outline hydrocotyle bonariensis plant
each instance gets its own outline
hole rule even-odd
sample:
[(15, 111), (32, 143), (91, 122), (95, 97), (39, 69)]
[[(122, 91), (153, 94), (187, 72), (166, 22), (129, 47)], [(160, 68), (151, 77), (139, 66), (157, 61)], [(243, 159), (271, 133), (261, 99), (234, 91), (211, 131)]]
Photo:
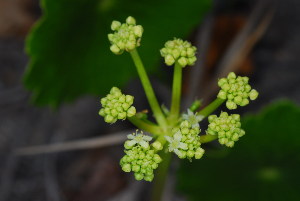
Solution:
[[(134, 97), (130, 95), (125, 95), (118, 87), (112, 87), (109, 94), (100, 101), (102, 105), (99, 114), (104, 117), (105, 122), (112, 124), (119, 120), (123, 120), (127, 119), (139, 129), (134, 133), (128, 135), (128, 140), (124, 142), (125, 154), (120, 160), (120, 164), (124, 172), (133, 172), (134, 176), (136, 180), (143, 180), (151, 182), (156, 174), (158, 187), (154, 187), (156, 192), (157, 199), (153, 200), (159, 200), (159, 192), (162, 188), (170, 160), (171, 151), (180, 159), (197, 160), (201, 158), (205, 152), (201, 145), (212, 141), (218, 139), (221, 144), (231, 148), (246, 132), (241, 128), (240, 115), (223, 112), (218, 116), (210, 114), (216, 110), (222, 103), (226, 103), (226, 107), (230, 110), (234, 110), (239, 106), (245, 106), (249, 104), (249, 100), (255, 100), (258, 96), (258, 92), (248, 84), (250, 78), (238, 76), (233, 72), (229, 73), (227, 77), (218, 79), (218, 85), (220, 89), (216, 99), (203, 109), (199, 111), (201, 103), (197, 99), (183, 114), (180, 107), (181, 97), (182, 73), (182, 69), (188, 66), (192, 66), (196, 61), (196, 52), (197, 48), (187, 41), (176, 38), (166, 42), (160, 53), (164, 59), (166, 66), (174, 66), (174, 72), (171, 105), (170, 110), (160, 107), (142, 61), (138, 53), (137, 49), (141, 44), (142, 35), (144, 30), (142, 26), (136, 24), (136, 20), (132, 17), (127, 17), (125, 24), (118, 21), (113, 21), (111, 25), (112, 33), (108, 34), (108, 38), (111, 44), (110, 49), (114, 54), (118, 55), (127, 52), (131, 55), (139, 76), (156, 122), (151, 122), (143, 112), (136, 112), (134, 105)], [(204, 134), (201, 133), (199, 122), (208, 117), (208, 127)]]

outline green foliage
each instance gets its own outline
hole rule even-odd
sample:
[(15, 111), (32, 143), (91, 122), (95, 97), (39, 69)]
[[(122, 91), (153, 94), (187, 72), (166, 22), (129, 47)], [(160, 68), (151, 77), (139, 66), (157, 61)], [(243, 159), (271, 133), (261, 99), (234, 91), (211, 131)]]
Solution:
[(263, 201), (270, 200), (274, 201), (293, 200), (298, 200), (300, 196), (300, 176), (299, 172), (300, 166), (300, 129), (299, 125), (300, 115), (300, 107), (288, 101), (280, 101), (268, 107), (259, 114), (248, 116), (242, 119), (242, 126), (245, 130), (246, 134), (240, 142), (235, 145), (235, 149), (225, 149), (218, 151), (207, 151), (207, 155), (201, 160), (191, 163), (183, 162), (179, 171), (178, 178), (178, 189), (188, 196), (189, 200), (221, 201)]
[(142, 0), (126, 0), (122, 1), (112, 0), (42, 0), (42, 6), (44, 15), (32, 30), (27, 39), (26, 50), (30, 58), (29, 67), (26, 69), (24, 81), (27, 88), (33, 91), (33, 100), (36, 104), (43, 105), (49, 104), (53, 106), (56, 106), (65, 101), (71, 101), (81, 95), (88, 94), (104, 95), (109, 90), (110, 86), (114, 85), (119, 87), (131, 78), (136, 75), (136, 70), (130, 60), (128, 55), (123, 55), (117, 59), (109, 50), (109, 43), (107, 39), (107, 35), (110, 31), (110, 24), (113, 19), (118, 19), (122, 20), (129, 15), (135, 16), (138, 20), (138, 24), (143, 24), (145, 31), (140, 51), (143, 57), (149, 71), (154, 73), (155, 67), (160, 58), (158, 49), (163, 46), (164, 42), (174, 37), (181, 37), (185, 36), (198, 24), (206, 10), (210, 7), (211, 0), (192, 0), (187, 2), (179, 0), (167, 0), (163, 1), (155, 0), (150, 1)]

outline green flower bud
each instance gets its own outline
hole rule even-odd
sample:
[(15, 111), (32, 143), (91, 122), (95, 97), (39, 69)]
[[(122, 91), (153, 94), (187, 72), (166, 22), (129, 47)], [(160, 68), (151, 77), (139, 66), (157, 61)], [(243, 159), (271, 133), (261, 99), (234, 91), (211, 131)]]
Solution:
[(258, 92), (254, 89), (252, 89), (249, 94), (250, 100), (255, 100), (258, 96)]
[(110, 49), (113, 53), (118, 54), (122, 54), (122, 53), (121, 49), (116, 45), (114, 44), (110, 46)]
[(136, 114), (136, 110), (135, 107), (131, 106), (127, 111), (127, 116), (130, 117), (134, 116)]
[(231, 101), (227, 101), (226, 103), (226, 107), (231, 110), (236, 109), (237, 108), (237, 104), (235, 102)]
[(130, 25), (135, 25), (136, 23), (136, 21), (133, 17), (129, 16), (128, 18), (127, 16), (126, 23)]
[(203, 154), (204, 154), (205, 150), (201, 148), (198, 148), (195, 153), (195, 159), (198, 159), (202, 158)]
[(152, 143), (152, 145), (154, 148), (154, 149), (158, 150), (158, 151), (163, 149), (163, 148), (162, 144), (158, 141), (154, 141), (156, 142)]
[[(121, 23), (118, 21), (113, 21), (111, 25), (111, 29), (114, 31), (118, 30), (121, 26)], [(112, 38), (113, 35), (110, 34)]]
[(180, 59), (178, 59), (178, 63), (183, 67), (185, 67), (188, 63), (188, 59), (187, 59), (184, 57), (180, 57)]
[(151, 175), (146, 175), (144, 178), (145, 181), (151, 182), (153, 180), (154, 176), (153, 174)]
[(165, 58), (165, 63), (170, 66), (174, 64), (175, 62), (175, 60), (173, 56), (171, 55), (167, 55)]
[(133, 29), (135, 36), (140, 37), (138, 38), (142, 37), (143, 31), (143, 27), (140, 25), (138, 25), (133, 28)]
[(192, 65), (195, 63), (196, 59), (195, 55), (196, 51), (196, 47), (192, 46), (189, 42), (178, 39), (175, 38), (173, 41), (168, 41), (165, 43), (165, 47), (160, 50), (161, 56), (165, 58), (165, 61), (166, 65), (170, 66), (174, 64), (176, 61), (182, 67), (184, 67), (188, 65)]
[(131, 170), (131, 165), (129, 164), (125, 164), (122, 166), (122, 170), (125, 172), (130, 172)]
[(144, 178), (143, 174), (139, 173), (135, 173), (134, 175), (136, 180), (140, 181), (141, 180)]

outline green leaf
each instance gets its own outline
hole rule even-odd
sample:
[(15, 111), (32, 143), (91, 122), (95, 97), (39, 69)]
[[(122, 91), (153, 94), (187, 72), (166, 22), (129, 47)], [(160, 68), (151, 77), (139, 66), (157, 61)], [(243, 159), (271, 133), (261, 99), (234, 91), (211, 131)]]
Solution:
[(288, 101), (282, 101), (269, 106), (258, 115), (245, 116), (242, 120), (242, 127), (246, 130), (246, 135), (239, 140), (233, 149), (223, 149), (219, 151), (209, 151), (202, 160), (182, 163), (178, 175), (178, 189), (188, 196), (189, 200), (221, 201), (263, 201), (270, 200), (274, 201), (293, 200), (299, 200), (300, 196), (300, 176), (299, 172), (300, 168), (300, 129), (299, 125), (300, 117), (300, 107)]
[(121, 86), (131, 78), (137, 76), (135, 68), (128, 54), (124, 54), (120, 56), (113, 55), (109, 49), (110, 45), (107, 38), (107, 34), (110, 33), (110, 24), (112, 20), (125, 21), (126, 17), (130, 15), (136, 17), (138, 24), (142, 24), (145, 30), (142, 41), (142, 44), (139, 50), (148, 71), (154, 72), (160, 58), (159, 49), (164, 46), (164, 42), (175, 37), (185, 37), (200, 21), (205, 12), (210, 6), (211, 0), (192, 0), (187, 2), (180, 0), (166, 0), (162, 1), (156, 0), (149, 1), (145, 0), (126, 0), (122, 1), (112, 0), (42, 0), (43, 17), (35, 26), (32, 30), (27, 39), (26, 50), (30, 58), (30, 61), (25, 73), (24, 81), (27, 88), (33, 91), (33, 101), (40, 105), (51, 104), (49, 105), (56, 106), (65, 101), (71, 101), (80, 96), (86, 94), (105, 95), (112, 86)]

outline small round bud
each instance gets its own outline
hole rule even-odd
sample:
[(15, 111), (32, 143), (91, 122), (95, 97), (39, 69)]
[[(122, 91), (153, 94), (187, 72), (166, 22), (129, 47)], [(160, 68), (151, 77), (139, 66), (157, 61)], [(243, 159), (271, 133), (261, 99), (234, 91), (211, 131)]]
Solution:
[(135, 18), (134, 18), (130, 16), (128, 18), (127, 16), (126, 23), (130, 25), (135, 25), (136, 23), (136, 22)]
[(141, 180), (145, 177), (142, 176), (144, 175), (140, 173), (135, 173), (134, 175), (136, 180), (140, 181)]
[(184, 57), (180, 57), (180, 59), (178, 59), (178, 64), (179, 62), (180, 66), (184, 67), (188, 64), (188, 60)]
[(172, 57), (174, 56), (168, 55), (165, 57), (165, 63), (169, 66), (173, 65), (175, 63), (175, 59)]
[(130, 164), (125, 164), (122, 166), (122, 170), (125, 172), (130, 172), (131, 171), (131, 167)]
[(162, 144), (158, 141), (154, 141), (156, 142), (152, 143), (152, 146), (157, 150), (162, 150), (163, 148)]
[(249, 94), (250, 100), (255, 100), (258, 96), (258, 92), (254, 89), (252, 89)]
[(118, 30), (121, 26), (121, 23), (118, 21), (113, 21), (111, 25), (111, 29), (114, 31)]
[(130, 117), (134, 116), (136, 113), (136, 108), (132, 106), (127, 110), (127, 116)]
[(114, 44), (110, 46), (110, 50), (114, 53), (116, 54), (120, 54), (121, 52), (120, 48), (116, 45)]

